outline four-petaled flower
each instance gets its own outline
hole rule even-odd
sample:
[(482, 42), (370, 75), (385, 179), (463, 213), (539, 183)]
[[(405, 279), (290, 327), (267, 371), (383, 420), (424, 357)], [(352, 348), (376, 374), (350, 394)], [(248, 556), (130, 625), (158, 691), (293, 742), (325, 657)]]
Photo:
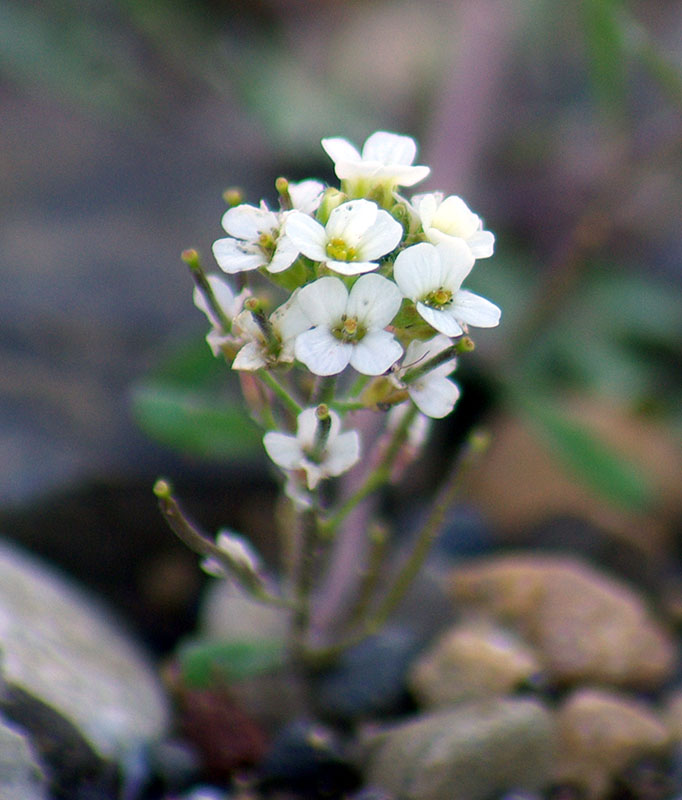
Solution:
[[(230, 325), (242, 309), (245, 299), (251, 295), (249, 289), (244, 289), (236, 296), (231, 287), (219, 275), (207, 275), (206, 277), (215, 300), (218, 306), (222, 311)], [(213, 326), (205, 338), (215, 356), (219, 355), (222, 346), (232, 339), (225, 327), (221, 318), (211, 306), (199, 289), (195, 286), (193, 294), (194, 305), (205, 314)]]
[(324, 438), (319, 438), (320, 422), (316, 408), (307, 408), (297, 416), (297, 431), (296, 436), (273, 431), (266, 433), (263, 440), (266, 451), (271, 459), (284, 470), (305, 470), (308, 489), (313, 490), (323, 478), (338, 476), (348, 470), (360, 459), (360, 441), (357, 431), (340, 432), (340, 419), (333, 410), (328, 411), (329, 419), (329, 427)]
[(427, 241), (436, 244), (451, 241), (452, 237), (463, 239), (469, 247), (475, 259), (491, 257), (494, 247), (494, 235), (489, 231), (483, 229), (483, 223), (480, 217), (471, 211), (460, 197), (452, 195), (445, 198), (442, 192), (417, 195), (412, 198), (412, 206), (420, 220)]
[(365, 141), (361, 153), (345, 139), (336, 137), (322, 139), (322, 146), (334, 163), (337, 177), (343, 181), (343, 188), (353, 196), (360, 196), (373, 187), (381, 184), (391, 190), (397, 186), (412, 186), (427, 177), (430, 171), (429, 167), (412, 165), (416, 155), (416, 143), (411, 137), (380, 131), (374, 133)]
[(377, 259), (394, 249), (403, 237), (403, 227), (386, 211), (381, 209), (373, 202), (361, 199), (342, 203), (332, 211), (325, 227), (303, 212), (293, 211), (287, 218), (285, 232), (287, 237), (301, 253), (311, 259), (325, 264), (330, 269), (343, 275), (354, 275), (371, 271), (378, 267)]
[[(219, 266), (227, 273), (236, 273), (265, 267), (270, 273), (279, 273), (289, 268), (300, 252), (282, 231), (286, 218), (292, 211), (275, 212), (269, 209), (263, 200), (259, 207), (243, 204), (228, 209), (223, 216), (222, 225), (229, 237), (216, 240), (213, 245), (213, 254)], [(304, 181), (298, 184), (292, 183), (288, 185), (289, 196), (294, 207), (302, 213), (314, 213), (320, 203), (324, 187), (317, 181)]]
[(298, 307), (313, 327), (297, 336), (295, 344), (295, 356), (316, 375), (327, 376), (339, 373), (349, 364), (359, 372), (368, 375), (378, 375), (386, 371), (402, 355), (403, 349), (390, 332), (384, 329), (393, 319), (400, 307), (402, 300), (400, 292), (393, 282), (377, 274), (371, 273), (359, 277), (349, 292), (341, 279), (330, 276), (321, 278), (301, 289), (298, 296)]
[(460, 336), (469, 324), (476, 327), (494, 327), (499, 323), (500, 309), (488, 300), (460, 287), (474, 264), (474, 258), (467, 244), (462, 240), (454, 238), (449, 243), (436, 245), (424, 242), (409, 247), (399, 254), (394, 264), (393, 277), (404, 296), (414, 301), (418, 312), (426, 322), (439, 332), (451, 337)]
[[(431, 418), (442, 418), (450, 414), (460, 395), (459, 387), (447, 377), (456, 368), (456, 358), (453, 357), (420, 376), (415, 380), (407, 384), (407, 390), (412, 400), (422, 413)], [(408, 345), (403, 363), (403, 370), (406, 372), (412, 369), (416, 369), (452, 345), (452, 341), (445, 335), (439, 334), (427, 342), (415, 340)]]
[(233, 329), (235, 335), (246, 340), (233, 361), (232, 368), (236, 370), (253, 371), (278, 364), (289, 363), (294, 360), (294, 347), (295, 337), (311, 325), (297, 307), (298, 292), (295, 292), (288, 300), (276, 309), (268, 318), (258, 317), (248, 309), (243, 311), (235, 318)]

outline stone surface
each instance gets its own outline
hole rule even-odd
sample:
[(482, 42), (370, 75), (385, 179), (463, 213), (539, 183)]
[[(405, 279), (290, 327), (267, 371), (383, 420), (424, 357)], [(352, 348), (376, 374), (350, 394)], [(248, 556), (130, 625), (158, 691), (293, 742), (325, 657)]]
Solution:
[(470, 698), (509, 694), (521, 685), (532, 682), (541, 672), (541, 665), (535, 653), (515, 635), (509, 631), (483, 623), (462, 623), (454, 626), (444, 633), (412, 666), (409, 677), (409, 685), (419, 702), (426, 707), (440, 707), (450, 705)]
[(364, 763), (364, 776), (367, 784), (381, 788), (404, 800), (486, 800), (510, 789), (534, 789), (542, 787), (548, 780), (554, 755), (554, 735), (552, 717), (539, 701), (524, 699), (492, 699), (464, 703), (451, 710), (434, 712), (367, 734), (361, 748), (361, 759)]
[(166, 728), (168, 713), (167, 702), (153, 670), (144, 655), (94, 599), (27, 555), (0, 542), (0, 649), (2, 653), (2, 675), (7, 684), (25, 692), (51, 707), (76, 726), (88, 743), (103, 757), (114, 757), (162, 734)]
[(0, 800), (46, 800), (45, 783), (43, 773), (35, 758), (31, 748), (25, 737), (16, 729), (12, 726), (7, 724), (0, 717)]
[(336, 666), (320, 677), (316, 685), (316, 701), (320, 712), (325, 716), (341, 722), (356, 722), (360, 719), (375, 718), (387, 714), (394, 714), (403, 710), (407, 699), (407, 673), (410, 664), (417, 654), (421, 643), (420, 637), (407, 627), (389, 626), (345, 652)]
[(673, 673), (677, 656), (673, 639), (648, 611), (642, 596), (626, 584), (568, 556), (506, 555), (472, 562), (453, 571), (450, 582), (450, 590), (456, 605), (472, 608), (518, 630), (525, 639), (538, 650), (550, 681), (563, 685), (590, 681), (634, 688), (657, 688)]
[(557, 711), (558, 752), (554, 776), (556, 782), (580, 786), (590, 798), (604, 797), (612, 781), (619, 773), (638, 759), (666, 751), (671, 741), (667, 728), (651, 707), (630, 697), (606, 690), (587, 688), (576, 690)]

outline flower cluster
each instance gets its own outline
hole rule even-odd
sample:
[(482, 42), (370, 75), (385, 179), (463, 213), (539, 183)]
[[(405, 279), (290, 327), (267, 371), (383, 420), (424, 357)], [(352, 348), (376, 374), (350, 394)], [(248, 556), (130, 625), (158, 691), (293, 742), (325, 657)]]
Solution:
[[(312, 492), (323, 478), (339, 475), (360, 460), (360, 442), (356, 431), (341, 432), (344, 414), (359, 408), (389, 409), (405, 402), (429, 418), (441, 418), (452, 412), (460, 390), (448, 376), (455, 370), (457, 353), (470, 349), (469, 327), (496, 327), (501, 316), (497, 305), (461, 287), (477, 260), (493, 255), (494, 237), (461, 198), (436, 192), (406, 196), (400, 192), (426, 178), (430, 168), (414, 164), (417, 146), (410, 137), (379, 131), (368, 138), (361, 151), (342, 138), (323, 139), (322, 146), (333, 161), (340, 187), (326, 187), (315, 179), (294, 183), (278, 178), (279, 209), (235, 203), (221, 219), (227, 236), (214, 242), (213, 253), (221, 270), (239, 281), (239, 293), (223, 276), (204, 274), (195, 262), (195, 304), (207, 314), (212, 327), (207, 339), (214, 353), (226, 356), (233, 369), (260, 376), (269, 392), (285, 402), (287, 433), (279, 430), (272, 414), (262, 420), (268, 429), (263, 442), (268, 454), (290, 477), (298, 474)], [(297, 433), (290, 432), (296, 417)], [(272, 308), (273, 295), (281, 300)]]

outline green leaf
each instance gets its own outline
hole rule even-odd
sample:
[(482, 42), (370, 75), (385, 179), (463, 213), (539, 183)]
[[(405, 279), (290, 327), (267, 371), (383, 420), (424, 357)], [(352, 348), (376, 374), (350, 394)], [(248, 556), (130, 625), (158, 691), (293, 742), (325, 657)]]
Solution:
[(131, 397), (133, 414), (140, 427), (151, 437), (172, 448), (197, 457), (218, 460), (252, 457), (261, 452), (261, 433), (239, 403), (224, 395), (181, 388), (168, 383), (151, 380), (133, 387)]
[(614, 119), (622, 119), (625, 109), (626, 85), (624, 34), (620, 15), (622, 2), (618, 0), (582, 0), (582, 15), (588, 53), (591, 79), (597, 99)]
[(523, 398), (520, 407), (523, 415), (550, 447), (552, 453), (560, 459), (577, 480), (617, 506), (630, 511), (644, 511), (652, 504), (653, 496), (652, 487), (641, 469), (599, 437), (597, 433), (579, 421), (568, 416), (549, 401)]
[(183, 678), (187, 685), (199, 688), (209, 687), (218, 680), (231, 682), (241, 680), (280, 668), (284, 662), (285, 647), (283, 640), (273, 639), (218, 641), (212, 640), (194, 640), (183, 643), (180, 647), (178, 654)]

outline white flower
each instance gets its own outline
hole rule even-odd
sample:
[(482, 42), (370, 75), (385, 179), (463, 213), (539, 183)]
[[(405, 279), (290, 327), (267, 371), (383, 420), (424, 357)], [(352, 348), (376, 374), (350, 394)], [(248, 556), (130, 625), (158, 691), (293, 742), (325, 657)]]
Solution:
[(403, 294), (415, 302), (417, 310), (424, 320), (438, 331), (452, 337), (461, 335), (468, 325), (479, 327), (495, 327), (499, 322), (501, 310), (488, 300), (473, 293), (459, 288), (474, 264), (474, 258), (465, 242), (457, 238), (446, 244), (434, 245), (425, 242), (414, 245), (401, 252), (395, 260), (393, 277)]
[(284, 219), (284, 214), (269, 210), (266, 204), (262, 201), (259, 207), (243, 204), (228, 209), (223, 216), (222, 221), (223, 228), (231, 236), (214, 241), (213, 254), (219, 266), (227, 273), (235, 273), (256, 269), (265, 266), (269, 272), (276, 273), (286, 270), (294, 261), (299, 254), (295, 246), (281, 231)]
[(286, 221), (286, 235), (301, 253), (311, 259), (325, 264), (328, 268), (345, 275), (353, 275), (373, 271), (378, 265), (377, 259), (394, 249), (403, 237), (403, 227), (386, 211), (381, 209), (373, 202), (363, 199), (358, 199), (341, 204), (332, 211), (325, 227), (303, 212), (292, 211)]
[(301, 289), (299, 293), (299, 308), (308, 318), (313, 327), (297, 336), (295, 344), (295, 356), (316, 375), (331, 375), (339, 373), (349, 364), (359, 372), (368, 375), (378, 375), (386, 371), (402, 354), (402, 348), (390, 332), (383, 330), (391, 321), (399, 309), (402, 301), (399, 289), (389, 280), (377, 274), (371, 273), (360, 276), (349, 292), (341, 279), (329, 276), (321, 278)]
[[(457, 359), (452, 358), (407, 384), (407, 390), (412, 400), (422, 413), (431, 418), (441, 418), (450, 414), (460, 395), (459, 387), (447, 377), (455, 368)], [(452, 341), (445, 335), (440, 334), (426, 342), (415, 340), (408, 345), (403, 363), (403, 372), (420, 366), (452, 345)]]
[(288, 191), (292, 206), (292, 208), (307, 214), (311, 215), (315, 213), (320, 205), (325, 189), (325, 185), (319, 181), (310, 179), (299, 182), (288, 182)]
[(295, 436), (272, 431), (265, 434), (263, 441), (269, 457), (279, 466), (286, 470), (305, 470), (308, 488), (313, 490), (322, 479), (339, 475), (351, 468), (360, 458), (360, 443), (357, 431), (340, 432), (340, 419), (334, 411), (329, 410), (330, 428), (322, 447), (318, 448), (316, 437), (320, 421), (315, 408), (307, 408), (297, 416), (297, 432)]
[[(261, 567), (261, 559), (248, 540), (228, 529), (221, 529), (216, 538), (216, 546), (225, 553), (227, 557), (240, 572), (247, 572), (256, 575)], [(224, 577), (229, 574), (217, 558), (210, 556), (203, 560), (201, 567), (208, 573), (216, 577)]]
[[(241, 310), (244, 302), (250, 293), (248, 289), (244, 289), (237, 296), (222, 277), (215, 275), (208, 275), (207, 279), (216, 301), (230, 323), (234, 320)], [(203, 293), (195, 286), (193, 294), (194, 305), (203, 312), (212, 324), (212, 330), (207, 334), (206, 339), (214, 355), (218, 355), (221, 351), (221, 345), (233, 340), (228, 331), (224, 330), (223, 323), (219, 316), (207, 301)]]
[(430, 170), (428, 166), (412, 166), (416, 153), (416, 143), (411, 137), (380, 131), (371, 135), (365, 142), (361, 153), (344, 138), (324, 138), (321, 145), (334, 162), (336, 175), (339, 179), (356, 184), (368, 185), (383, 184), (391, 187), (400, 186), (411, 186), (422, 180), (429, 174)]
[(238, 370), (254, 371), (271, 366), (277, 363), (291, 363), (294, 359), (294, 342), (297, 335), (310, 327), (310, 322), (298, 306), (298, 290), (273, 312), (263, 326), (260, 325), (251, 311), (247, 310), (241, 312), (234, 321), (233, 331), (239, 337), (246, 340), (234, 359), (232, 368)]
[(480, 217), (471, 211), (460, 197), (452, 195), (444, 198), (443, 193), (437, 192), (417, 195), (412, 198), (412, 206), (420, 220), (427, 240), (434, 244), (450, 241), (453, 237), (463, 239), (469, 247), (474, 258), (486, 258), (493, 254), (495, 236), (489, 231), (483, 229), (483, 223)]

